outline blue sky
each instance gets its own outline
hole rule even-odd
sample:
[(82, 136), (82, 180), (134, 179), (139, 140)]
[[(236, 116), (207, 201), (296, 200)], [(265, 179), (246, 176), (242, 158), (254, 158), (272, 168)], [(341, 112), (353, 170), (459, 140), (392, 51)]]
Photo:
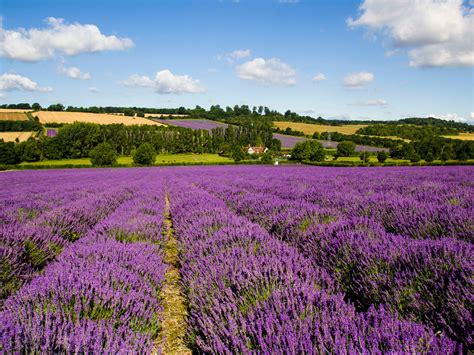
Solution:
[(252, 106), (264, 105), (282, 111), (287, 109), (316, 116), (356, 119), (395, 119), (411, 116), (425, 117), (429, 115), (460, 120), (474, 121), (474, 48), (465, 38), (472, 39), (474, 10), (468, 2), (459, 0), (442, 0), (444, 7), (439, 8), (439, 0), (421, 0), (422, 6), (406, 6), (406, 0), (322, 1), (311, 0), (213, 1), (50, 1), (1, 0), (0, 11), (3, 21), (0, 37), (0, 103), (38, 102), (45, 106), (56, 102), (77, 106), (106, 105), (164, 107), (248, 104)]

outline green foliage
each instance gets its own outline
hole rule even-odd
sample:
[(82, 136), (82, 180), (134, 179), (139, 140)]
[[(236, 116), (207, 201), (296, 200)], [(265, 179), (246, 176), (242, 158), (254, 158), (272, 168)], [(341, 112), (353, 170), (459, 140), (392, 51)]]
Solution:
[(351, 156), (353, 156), (355, 153), (356, 144), (354, 142), (348, 141), (343, 141), (339, 143), (337, 147), (337, 155), (340, 156), (346, 157)]
[(38, 131), (42, 129), (42, 124), (35, 120), (18, 121), (18, 120), (11, 121), (9, 120), (0, 120), (0, 131), (3, 132), (15, 132), (19, 131), (23, 132), (28, 131)]
[(273, 163), (273, 153), (269, 150), (262, 155), (261, 160), (263, 162), (269, 164)]
[(361, 152), (359, 155), (360, 160), (364, 162), (364, 163), (368, 163), (370, 160), (370, 155), (369, 153), (364, 151), (365, 152)]
[(377, 151), (377, 158), (378, 162), (383, 163), (387, 160), (388, 156), (388, 154), (387, 153), (383, 151), (379, 151), (378, 153)]
[(20, 143), (15, 146), (15, 149), (19, 158), (23, 162), (35, 162), (41, 160), (41, 150), (39, 146), (38, 141), (33, 138), (29, 138), (27, 141)]
[(15, 149), (15, 144), (12, 142), (4, 142), (4, 141), (0, 139), (0, 164), (15, 164), (20, 163), (20, 158), (17, 153)]
[(97, 166), (109, 166), (117, 164), (117, 155), (111, 145), (107, 143), (99, 143), (95, 148), (91, 150), (90, 155), (92, 165)]
[(359, 129), (356, 133), (358, 134), (380, 136), (396, 136), (411, 140), (420, 139), (427, 136), (458, 134), (458, 130), (455, 128), (443, 126), (428, 126), (430, 125), (421, 126), (402, 124), (395, 125), (393, 124), (377, 124), (371, 125)]
[(323, 161), (325, 158), (325, 152), (322, 146), (318, 141), (308, 140), (303, 142), (298, 142), (292, 150), (291, 153), (291, 159), (298, 161)]
[(143, 143), (136, 149), (132, 156), (134, 164), (139, 165), (152, 165), (155, 163), (156, 157), (156, 153), (153, 147), (150, 143)]
[(237, 162), (241, 161), (245, 159), (245, 154), (240, 146), (235, 146), (232, 152), (232, 158)]

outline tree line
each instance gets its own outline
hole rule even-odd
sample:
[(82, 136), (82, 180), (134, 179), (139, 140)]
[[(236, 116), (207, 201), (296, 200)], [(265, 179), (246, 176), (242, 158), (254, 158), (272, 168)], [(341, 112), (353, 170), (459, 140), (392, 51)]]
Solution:
[(264, 146), (278, 152), (281, 148), (280, 141), (272, 138), (271, 126), (260, 122), (248, 123), (238, 126), (230, 126), (226, 128), (216, 128), (211, 131), (192, 129), (174, 126), (157, 126), (137, 125), (127, 126), (120, 124), (102, 125), (76, 122), (59, 128), (58, 133), (55, 137), (48, 137), (44, 135), (38, 139), (31, 138), (25, 142), (15, 144), (0, 141), (0, 164), (15, 164), (23, 161), (30, 162), (45, 159), (53, 160), (89, 157), (92, 150), (102, 143), (107, 143), (117, 155), (133, 155), (137, 148), (144, 144), (149, 144), (156, 153), (215, 153), (243, 159), (246, 145), (254, 145)]
[(427, 136), (455, 135), (459, 135), (459, 129), (454, 127), (431, 125), (418, 126), (406, 124), (399, 125), (381, 124), (376, 124), (357, 129), (356, 134), (364, 135), (383, 136), (395, 136), (406, 139), (414, 140), (421, 139)]

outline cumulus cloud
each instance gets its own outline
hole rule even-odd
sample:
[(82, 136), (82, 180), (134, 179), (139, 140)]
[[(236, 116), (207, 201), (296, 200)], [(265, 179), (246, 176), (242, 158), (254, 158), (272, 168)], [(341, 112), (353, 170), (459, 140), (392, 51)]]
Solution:
[(355, 72), (357, 73), (353, 73), (349, 74), (345, 77), (343, 82), (345, 87), (356, 89), (361, 88), (367, 85), (373, 81), (374, 77), (373, 73), (367, 72)]
[[(434, 114), (430, 114), (429, 117), (432, 117), (450, 121), (463, 122), (469, 121), (465, 118), (460, 116), (456, 113), (448, 113), (443, 115)], [(471, 115), (472, 117), (472, 112)]]
[(132, 75), (127, 79), (121, 82), (123, 85), (133, 87), (151, 87), (154, 85), (154, 81), (147, 76), (142, 76), (135, 74), (133, 75)]
[(231, 52), (222, 54), (218, 56), (218, 60), (224, 60), (228, 62), (229, 63), (233, 63), (236, 61), (246, 58), (250, 57), (251, 53), (250, 49), (239, 49)]
[(0, 21), (0, 56), (15, 60), (28, 61), (32, 62), (52, 58), (55, 54), (60, 53), (66, 55), (75, 55), (87, 52), (97, 52), (115, 50), (124, 50), (132, 47), (134, 44), (132, 40), (128, 38), (120, 38), (113, 35), (107, 36), (101, 33), (100, 29), (96, 25), (74, 23), (70, 24), (59, 18), (50, 17), (46, 19), (46, 28), (38, 28), (10, 30), (4, 29)]
[(474, 36), (474, 10), (466, 8), (461, 0), (364, 0), (360, 6), (360, 16), (356, 19), (349, 18), (347, 22), (350, 27), (362, 26), (381, 33), (389, 38), (395, 48), (407, 48), (410, 66), (421, 67), (474, 66), (474, 48), (471, 41)]
[(15, 74), (5, 73), (0, 76), (0, 91), (22, 90), (26, 91), (47, 92), (52, 91), (52, 88), (48, 87), (42, 87), (32, 80), (24, 76), (19, 75)]
[[(471, 119), (474, 119), (474, 112), (470, 112), (470, 115)], [(473, 6), (474, 6), (474, 5), (473, 4)]]
[(61, 65), (58, 69), (59, 73), (60, 73), (73, 79), (82, 80), (87, 80), (91, 79), (91, 74), (82, 72), (79, 68), (75, 67), (65, 67)]
[(372, 100), (369, 100), (352, 104), (352, 105), (359, 106), (377, 106), (382, 107), (388, 105), (388, 102), (384, 99), (376, 99)]
[(317, 75), (316, 73), (312, 80), (316, 82), (322, 81), (326, 80), (326, 78), (325, 74), (321, 73), (317, 73)]
[(158, 72), (153, 80), (147, 76), (133, 75), (121, 83), (127, 86), (138, 87), (152, 87), (156, 92), (164, 94), (198, 93), (205, 92), (205, 88), (200, 85), (200, 82), (187, 75), (174, 75), (171, 71), (166, 69)]
[(266, 60), (262, 58), (256, 58), (238, 66), (236, 69), (238, 77), (244, 80), (251, 80), (268, 85), (284, 85), (288, 86), (296, 84), (296, 71), (289, 65), (276, 58), (273, 58)]

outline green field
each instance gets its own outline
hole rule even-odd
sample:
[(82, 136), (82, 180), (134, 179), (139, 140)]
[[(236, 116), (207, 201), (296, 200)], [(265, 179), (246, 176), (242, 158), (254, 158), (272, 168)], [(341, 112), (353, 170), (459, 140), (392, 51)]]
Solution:
[[(165, 154), (157, 156), (155, 165), (190, 164), (202, 164), (233, 163), (232, 159), (220, 156), (216, 154)], [(91, 165), (90, 158), (81, 158), (79, 159), (47, 160), (29, 163), (27, 162), (22, 163), (19, 165), (36, 166), (52, 166), (75, 165), (81, 166), (86, 165)], [(117, 163), (121, 165), (131, 166), (133, 163), (131, 156), (122, 156), (117, 159)]]

